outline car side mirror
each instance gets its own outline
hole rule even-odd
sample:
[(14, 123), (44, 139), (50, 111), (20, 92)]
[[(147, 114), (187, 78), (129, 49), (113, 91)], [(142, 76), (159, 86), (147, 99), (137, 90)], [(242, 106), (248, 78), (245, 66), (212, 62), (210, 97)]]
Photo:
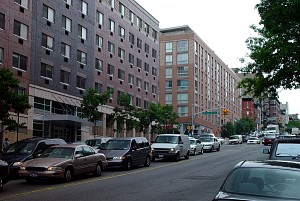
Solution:
[(270, 150), (268, 149), (263, 149), (263, 154), (270, 154)]
[(83, 157), (83, 155), (81, 154), (75, 154), (75, 159), (77, 159), (81, 157)]

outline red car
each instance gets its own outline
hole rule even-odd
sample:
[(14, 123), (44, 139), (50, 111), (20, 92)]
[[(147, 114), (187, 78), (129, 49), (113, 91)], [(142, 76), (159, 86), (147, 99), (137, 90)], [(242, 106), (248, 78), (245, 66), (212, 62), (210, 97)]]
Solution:
[(264, 135), (263, 144), (266, 145), (272, 145), (273, 141), (276, 139), (276, 135), (273, 133), (268, 133), (270, 134), (266, 134)]

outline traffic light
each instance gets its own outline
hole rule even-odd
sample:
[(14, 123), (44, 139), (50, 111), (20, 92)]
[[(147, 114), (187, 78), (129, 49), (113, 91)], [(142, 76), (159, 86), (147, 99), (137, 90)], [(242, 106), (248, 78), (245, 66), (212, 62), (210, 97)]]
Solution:
[(229, 110), (227, 109), (223, 109), (223, 115), (229, 115)]

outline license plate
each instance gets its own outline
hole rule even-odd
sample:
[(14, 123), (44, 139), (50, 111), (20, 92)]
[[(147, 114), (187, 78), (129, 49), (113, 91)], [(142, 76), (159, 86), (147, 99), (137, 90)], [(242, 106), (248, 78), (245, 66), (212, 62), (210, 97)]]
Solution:
[(36, 173), (30, 173), (30, 177), (38, 177), (38, 174)]
[(163, 158), (163, 155), (159, 155), (159, 158)]

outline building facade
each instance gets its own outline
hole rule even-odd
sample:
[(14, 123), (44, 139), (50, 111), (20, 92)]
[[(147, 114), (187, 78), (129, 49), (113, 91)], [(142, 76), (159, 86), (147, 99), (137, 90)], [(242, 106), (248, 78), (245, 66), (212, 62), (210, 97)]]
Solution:
[(96, 132), (100, 135), (114, 136), (115, 124), (111, 122), (111, 116), (113, 109), (117, 104), (117, 97), (125, 93), (131, 94), (131, 102), (133, 106), (140, 108), (147, 108), (150, 102), (158, 102), (159, 36), (159, 22), (137, 3), (133, 0), (120, 1), (116, 0), (104, 0), (100, 1), (84, 0), (41, 0), (37, 1), (25, 0), (15, 0), (13, 1), (5, 1), (0, 6), (0, 68), (5, 67), (12, 70), (21, 83), (21, 90), (28, 94), (30, 103), (32, 107), (22, 120), (26, 123), (27, 129), (22, 137), (60, 137), (68, 141), (80, 141), (90, 137), (92, 132), (89, 122), (78, 117), (82, 97), (86, 94), (89, 88), (93, 88), (99, 93), (109, 90), (113, 92), (107, 105), (99, 107), (103, 115), (98, 123), (99, 128)]
[[(240, 91), (236, 87), (240, 79), (238, 77), (194, 31), (187, 26), (169, 28), (161, 30), (160, 41), (160, 81), (159, 102), (162, 104), (169, 104), (173, 106), (173, 110), (179, 114), (180, 130), (183, 133), (213, 133), (218, 134), (222, 125), (229, 121), (233, 122), (241, 117), (241, 108)], [(229, 115), (223, 115), (222, 112), (225, 109), (229, 110)]]

